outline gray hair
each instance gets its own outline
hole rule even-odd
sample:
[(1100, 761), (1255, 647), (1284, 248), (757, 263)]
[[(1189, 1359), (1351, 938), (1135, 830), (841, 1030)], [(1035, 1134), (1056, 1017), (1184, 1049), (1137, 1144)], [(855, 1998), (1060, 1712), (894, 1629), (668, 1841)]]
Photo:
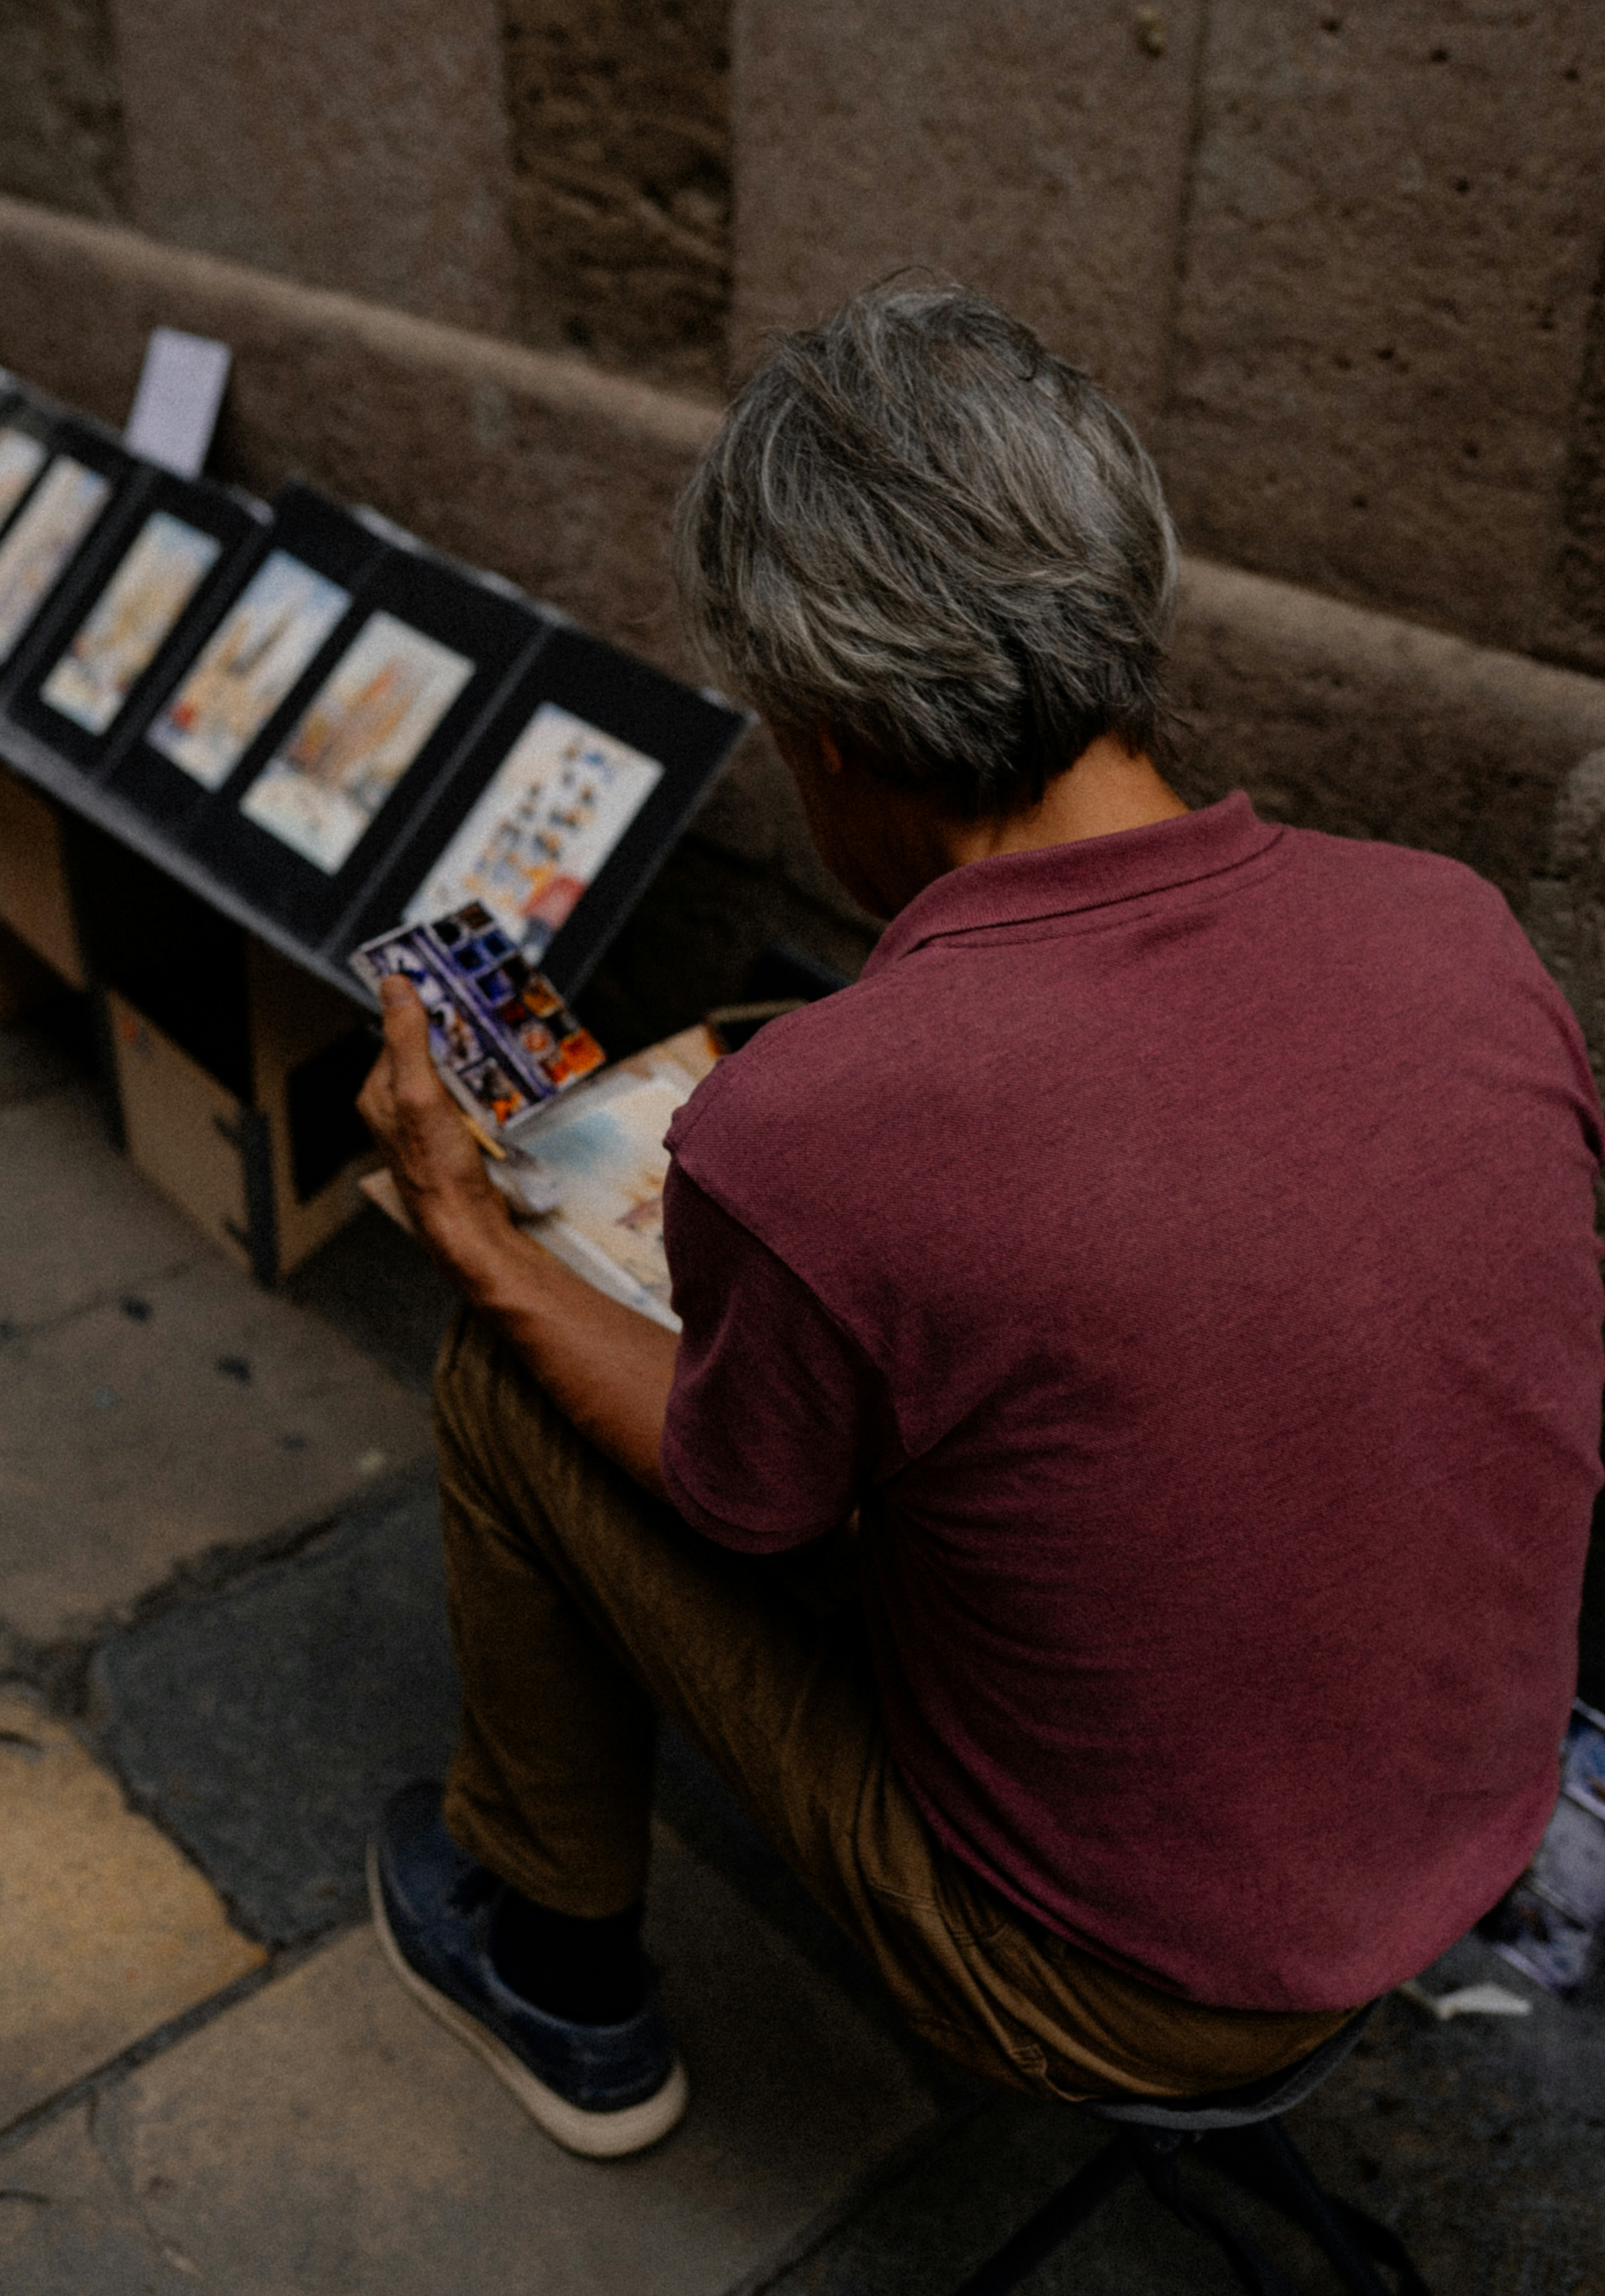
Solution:
[(956, 286), (880, 287), (857, 294), (817, 329), (774, 335), (762, 362), (733, 401), (681, 500), (676, 522), (677, 575), (686, 616), (716, 675), (784, 731), (825, 727), (884, 778), (923, 790), (962, 815), (1004, 811), (1031, 801), (1101, 734), (1116, 734), (1132, 753), (1167, 754), (1162, 668), (1176, 586), (1176, 542), (1157, 475), (1129, 423), (1081, 371), (1049, 353), (1031, 331), (982, 296)]

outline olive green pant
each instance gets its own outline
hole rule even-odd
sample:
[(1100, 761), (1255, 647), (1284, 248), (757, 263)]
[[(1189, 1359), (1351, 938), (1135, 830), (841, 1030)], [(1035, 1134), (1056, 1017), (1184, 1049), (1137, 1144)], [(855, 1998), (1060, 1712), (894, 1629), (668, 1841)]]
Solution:
[(463, 1310), (449, 1332), (437, 1373), (436, 1418), (452, 1629), (464, 1691), (462, 1734), (446, 1784), (446, 1824), (461, 1846), (526, 1895), (553, 1910), (591, 1918), (619, 1912), (645, 1891), (656, 1718), (670, 1717), (725, 1779), (782, 1857), (877, 1970), (910, 2024), (942, 2051), (987, 2079), (1067, 2100), (1117, 2092), (1181, 2095), (1254, 2081), (1291, 2063), (1341, 2025), (1343, 2015), (1219, 2010), (1179, 2000), (1045, 1932), (933, 1839), (890, 1758), (846, 1552), (827, 1540), (788, 1558), (742, 1557), (708, 1541), (601, 1456), (551, 1404), (518, 1357), (480, 1320)]

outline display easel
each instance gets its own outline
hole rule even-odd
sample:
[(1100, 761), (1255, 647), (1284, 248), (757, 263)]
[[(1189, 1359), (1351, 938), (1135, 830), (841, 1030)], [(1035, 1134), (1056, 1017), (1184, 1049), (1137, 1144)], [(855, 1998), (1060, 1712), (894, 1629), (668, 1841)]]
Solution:
[[(543, 934), (540, 965), (567, 995), (580, 987), (749, 722), (742, 714), (590, 636), (500, 580), (449, 562), (379, 519), (291, 488), (275, 511), (143, 465), (111, 434), (37, 399), (12, 381), (0, 415), (53, 455), (0, 512), (0, 605), (6, 597), (5, 551), (51, 508), (46, 490), (64, 475), (105, 498), (99, 527), (86, 527), (19, 624), (0, 662), (0, 997), (28, 995), (31, 960), (94, 998), (124, 1143), (136, 1164), (259, 1281), (274, 1282), (332, 1234), (360, 1203), (356, 1180), (373, 1159), (352, 1103), (373, 1054), (367, 996), (344, 961), (358, 940), (397, 922), (430, 872), (447, 867), (484, 813), (532, 783), (529, 744), (569, 726), (599, 775), (635, 774), (641, 791), (553, 913), (524, 912)], [(340, 603), (216, 775), (184, 778), (151, 747), (174, 709), (285, 563)], [(408, 660), (462, 664), (450, 696), (387, 776), (373, 733), (363, 767), (376, 791), (337, 852), (265, 823), (260, 790), (300, 775), (296, 805), (353, 804), (368, 784), (318, 778), (332, 711), (336, 742), (360, 712), (336, 690), (368, 676), (356, 664), (388, 646), (397, 660), (361, 686), (364, 732), (405, 704)], [(119, 603), (163, 546), (207, 564), (125, 680), (117, 714), (95, 714), (129, 619)]]

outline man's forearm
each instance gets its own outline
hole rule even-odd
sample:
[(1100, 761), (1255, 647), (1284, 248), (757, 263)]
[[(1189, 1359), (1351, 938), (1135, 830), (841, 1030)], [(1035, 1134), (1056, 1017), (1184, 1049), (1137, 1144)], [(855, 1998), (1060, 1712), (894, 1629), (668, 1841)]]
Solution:
[(473, 1306), (495, 1323), (561, 1410), (589, 1440), (655, 1496), (666, 1496), (658, 1456), (678, 1345), (674, 1333), (622, 1303), (606, 1296), (512, 1226), (489, 1234), (479, 1224), (464, 1234), (431, 1235), (430, 1246)]
[(357, 1103), (388, 1164), (411, 1221), (437, 1261), (472, 1303), (496, 1324), (565, 1415), (603, 1452), (651, 1493), (667, 1496), (659, 1470), (659, 1452), (678, 1343), (668, 1331), (595, 1290), (512, 1225), (506, 1201), (487, 1178), (479, 1148), (432, 1067), (427, 1015), (412, 984), (393, 975), (380, 985), (386, 1042)]

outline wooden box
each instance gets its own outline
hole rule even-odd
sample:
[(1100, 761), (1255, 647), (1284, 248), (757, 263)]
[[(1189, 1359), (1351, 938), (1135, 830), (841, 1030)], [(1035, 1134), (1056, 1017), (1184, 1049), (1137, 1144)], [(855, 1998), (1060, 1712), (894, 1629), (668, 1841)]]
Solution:
[(87, 986), (64, 861), (60, 819), (53, 805), (4, 767), (0, 766), (0, 923), (70, 986), (81, 989)]
[(111, 1049), (127, 1152), (138, 1168), (242, 1267), (266, 1283), (288, 1273), (340, 1229), (361, 1206), (357, 1178), (376, 1161), (351, 1103), (375, 1049), (354, 1005), (256, 940), (247, 939), (246, 958), (251, 1097), (242, 1098), (114, 988), (105, 991)]

